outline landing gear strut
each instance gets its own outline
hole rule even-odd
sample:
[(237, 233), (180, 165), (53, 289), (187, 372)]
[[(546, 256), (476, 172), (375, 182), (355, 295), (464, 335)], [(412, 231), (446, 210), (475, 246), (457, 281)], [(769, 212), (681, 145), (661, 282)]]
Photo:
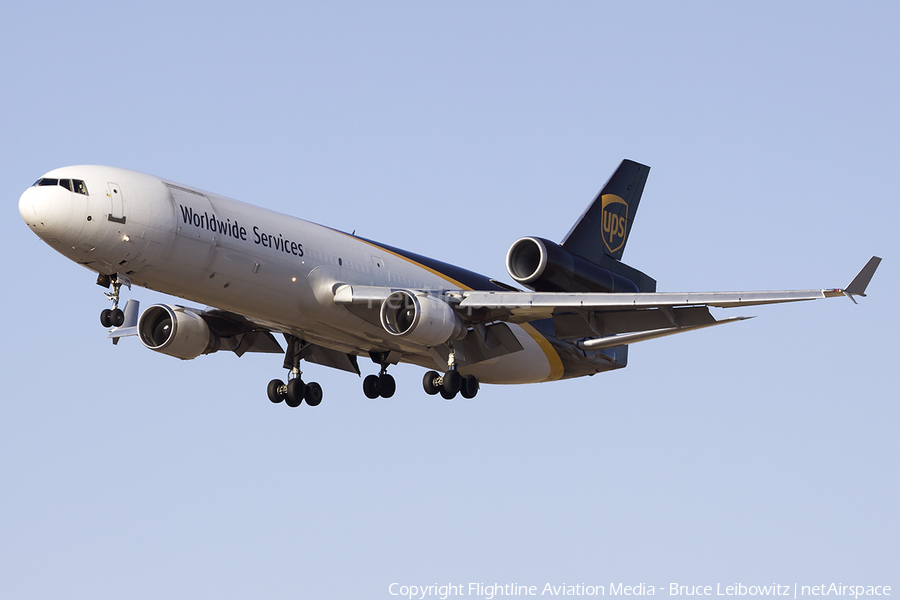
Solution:
[(374, 362), (378, 362), (382, 366), (378, 375), (370, 375), (365, 378), (363, 382), (363, 391), (367, 398), (374, 399), (380, 397), (385, 398), (389, 398), (393, 396), (396, 390), (396, 383), (393, 377), (387, 373), (389, 353), (373, 352), (370, 355)]
[(283, 401), (292, 408), (296, 408), (305, 400), (309, 406), (317, 406), (322, 402), (323, 392), (321, 387), (317, 382), (304, 383), (301, 378), (302, 374), (299, 367), (303, 349), (306, 345), (303, 341), (295, 337), (286, 335), (288, 347), (285, 356), (285, 368), (290, 369), (287, 385), (281, 379), (274, 379), (267, 385), (267, 396), (272, 403), (279, 403)]
[(423, 381), (423, 387), (426, 393), (430, 395), (440, 394), (443, 398), (449, 400), (454, 398), (460, 392), (464, 398), (473, 399), (479, 390), (480, 385), (475, 375), (461, 375), (456, 368), (455, 353), (451, 351), (449, 359), (449, 370), (442, 376), (436, 371), (428, 371), (425, 375)]
[(124, 312), (118, 307), (121, 286), (124, 285), (130, 289), (131, 285), (130, 280), (126, 277), (115, 274), (111, 276), (100, 274), (97, 281), (98, 284), (108, 288), (112, 286), (112, 290), (104, 293), (111, 300), (113, 305), (112, 309), (104, 309), (100, 315), (100, 322), (104, 328), (120, 327), (124, 324), (125, 318)]

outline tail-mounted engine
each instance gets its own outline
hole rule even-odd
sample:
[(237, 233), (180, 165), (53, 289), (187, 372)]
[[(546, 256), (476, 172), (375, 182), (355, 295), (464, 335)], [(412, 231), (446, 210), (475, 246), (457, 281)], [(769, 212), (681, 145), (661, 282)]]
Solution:
[(148, 307), (139, 317), (137, 326), (139, 339), (149, 349), (185, 360), (195, 358), (202, 354), (214, 353), (219, 347), (219, 340), (211, 331), (205, 320), (198, 314), (186, 310), (182, 307), (159, 304)]
[(569, 252), (554, 242), (539, 237), (524, 237), (515, 242), (508, 251), (506, 260), (508, 272), (514, 280), (535, 291), (558, 292), (624, 292), (655, 291), (655, 281), (636, 270), (613, 259), (608, 259), (616, 270), (629, 273), (633, 278), (624, 275), (589, 261)]
[(418, 294), (405, 290), (397, 290), (390, 294), (382, 303), (380, 314), (381, 323), (385, 330), (392, 335), (405, 338), (411, 342), (428, 346), (434, 346), (464, 337), (467, 332), (467, 328), (447, 303), (426, 294)]

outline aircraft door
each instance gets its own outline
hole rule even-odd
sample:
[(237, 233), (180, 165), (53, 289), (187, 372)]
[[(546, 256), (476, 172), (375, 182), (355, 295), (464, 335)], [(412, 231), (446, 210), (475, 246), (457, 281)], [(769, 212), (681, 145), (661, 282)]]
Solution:
[(209, 267), (217, 241), (213, 219), (215, 215), (208, 198), (201, 193), (171, 185), (167, 185), (173, 197), (176, 218), (177, 222), (175, 240), (172, 257), (183, 264), (197, 266), (205, 270)]
[(124, 213), (124, 201), (121, 188), (117, 183), (109, 182), (108, 185), (108, 196), (110, 200), (110, 211), (108, 215), (108, 221), (124, 224), (126, 221)]

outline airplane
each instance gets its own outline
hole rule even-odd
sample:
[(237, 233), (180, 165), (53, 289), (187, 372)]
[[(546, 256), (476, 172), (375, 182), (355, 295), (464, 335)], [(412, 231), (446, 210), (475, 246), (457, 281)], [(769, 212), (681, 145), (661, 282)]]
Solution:
[[(302, 379), (301, 360), (361, 375), (359, 357), (371, 359), (378, 371), (362, 379), (366, 398), (392, 398), (397, 385), (387, 368), (401, 362), (424, 366), (423, 388), (430, 396), (475, 398), (482, 384), (526, 384), (586, 376), (626, 367), (629, 344), (742, 320), (748, 317), (713, 318), (708, 307), (728, 308), (846, 296), (862, 296), (882, 259), (873, 256), (846, 288), (756, 292), (658, 293), (654, 279), (621, 261), (649, 172), (649, 166), (624, 159), (560, 244), (534, 235), (515, 240), (505, 258), (510, 277), (528, 291), (462, 268), (355, 235), (154, 176), (108, 166), (71, 166), (48, 171), (20, 196), (19, 212), (30, 229), (53, 249), (95, 273), (113, 307), (102, 310), (100, 319), (114, 345), (123, 337), (137, 336), (148, 349), (185, 360), (218, 351), (283, 353), (287, 380), (272, 379), (266, 393), (272, 403), (319, 405), (323, 397), (322, 386)], [(207, 306), (202, 309), (172, 304), (157, 304), (140, 311), (139, 301), (129, 298), (123, 311), (119, 306), (121, 288), (136, 285)]]

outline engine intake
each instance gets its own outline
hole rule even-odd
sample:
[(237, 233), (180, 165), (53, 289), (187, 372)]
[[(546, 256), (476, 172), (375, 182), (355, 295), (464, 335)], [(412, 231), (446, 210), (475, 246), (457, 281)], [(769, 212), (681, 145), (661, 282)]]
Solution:
[(399, 290), (392, 293), (381, 303), (380, 318), (383, 328), (392, 335), (405, 338), (409, 341), (428, 346), (440, 345), (450, 340), (460, 339), (466, 335), (467, 328), (447, 303), (426, 294), (417, 295), (407, 290)]
[[(631, 272), (641, 282), (640, 286), (632, 279), (569, 252), (554, 242), (539, 237), (525, 237), (516, 241), (509, 249), (506, 260), (508, 273), (517, 282), (536, 291), (559, 292), (634, 292), (655, 290), (655, 282), (643, 274), (613, 259), (609, 259), (619, 271)], [(651, 281), (653, 290), (641, 289), (649, 286)]]
[(159, 304), (148, 307), (139, 317), (137, 327), (139, 339), (149, 349), (185, 360), (192, 359), (200, 355), (214, 352), (218, 349), (219, 341), (209, 328), (205, 320), (198, 314), (186, 311), (183, 307)]

